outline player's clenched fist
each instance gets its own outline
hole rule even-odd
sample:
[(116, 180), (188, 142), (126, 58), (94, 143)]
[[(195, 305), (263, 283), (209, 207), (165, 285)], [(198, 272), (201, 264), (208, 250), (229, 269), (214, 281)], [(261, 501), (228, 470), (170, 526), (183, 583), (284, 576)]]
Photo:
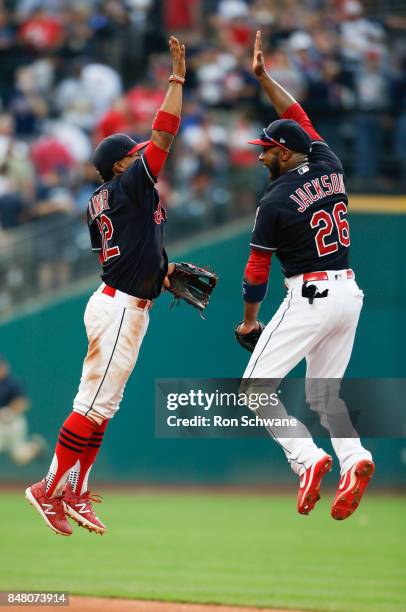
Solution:
[(173, 65), (173, 74), (184, 78), (186, 73), (185, 54), (185, 45), (179, 43), (179, 41), (175, 36), (171, 36), (169, 40), (169, 46), (171, 54)]
[(253, 64), (253, 70), (254, 74), (258, 77), (262, 76), (265, 72), (265, 67), (263, 54), (262, 49), (261, 31), (257, 31), (256, 36), (254, 47)]

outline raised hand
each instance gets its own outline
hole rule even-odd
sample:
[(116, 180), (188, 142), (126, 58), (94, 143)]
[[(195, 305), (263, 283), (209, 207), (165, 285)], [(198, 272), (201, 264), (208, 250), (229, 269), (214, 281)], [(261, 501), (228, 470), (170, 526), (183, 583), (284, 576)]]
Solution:
[(171, 36), (169, 40), (169, 46), (173, 64), (173, 73), (179, 76), (184, 78), (186, 73), (185, 54), (185, 45), (179, 43), (179, 41), (175, 36)]
[(254, 46), (253, 65), (253, 71), (257, 78), (261, 76), (266, 73), (265, 68), (264, 59), (262, 49), (261, 31), (256, 31), (256, 37)]

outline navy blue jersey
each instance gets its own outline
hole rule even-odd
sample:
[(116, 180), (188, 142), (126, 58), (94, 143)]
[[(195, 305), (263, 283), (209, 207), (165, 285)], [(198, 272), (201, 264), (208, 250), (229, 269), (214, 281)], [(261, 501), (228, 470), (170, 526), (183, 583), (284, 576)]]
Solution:
[(10, 403), (16, 399), (21, 397), (25, 397), (25, 393), (23, 388), (19, 381), (9, 374), (6, 378), (0, 379), (0, 409), (7, 407)]
[(348, 199), (345, 191), (343, 169), (340, 161), (324, 141), (312, 142), (312, 150), (309, 156), (309, 161), (284, 174), (270, 184), (258, 206), (250, 247), (275, 253), (280, 261), (283, 273), (287, 277), (306, 272), (349, 268), (349, 252), (350, 238), (347, 217)]
[(164, 277), (167, 273), (168, 261), (163, 244), (164, 227), (166, 220), (166, 213), (160, 202), (159, 194), (155, 188), (156, 179), (149, 170), (146, 159), (142, 156), (127, 168), (125, 172), (100, 186), (93, 194), (88, 205), (87, 217), (93, 251), (99, 252), (100, 259), (103, 269), (101, 277), (106, 284), (130, 295), (144, 299), (154, 299), (160, 294)]

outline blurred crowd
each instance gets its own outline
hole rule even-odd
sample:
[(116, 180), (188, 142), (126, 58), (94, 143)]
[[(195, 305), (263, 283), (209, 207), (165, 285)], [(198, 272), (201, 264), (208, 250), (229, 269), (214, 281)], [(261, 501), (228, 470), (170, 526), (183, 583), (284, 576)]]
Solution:
[[(275, 117), (251, 73), (252, 45), (256, 29), (262, 29), (267, 69), (303, 103), (320, 132), (343, 160), (351, 188), (362, 191), (389, 191), (403, 188), (406, 172), (406, 12), (403, 2), (364, 0), (264, 0), (34, 0), (0, 0), (0, 244), (6, 245), (9, 231), (27, 224), (37, 232), (36, 255), (41, 254), (37, 280), (41, 289), (68, 281), (72, 271), (72, 241), (84, 239), (81, 232), (87, 201), (99, 180), (89, 160), (96, 142), (114, 132), (127, 132), (137, 139), (148, 137), (153, 117), (163, 98), (170, 71), (167, 35), (175, 32), (186, 43), (188, 68), (181, 131), (159, 187), (163, 198), (171, 213), (172, 232), (179, 226), (186, 232), (216, 224), (253, 210), (266, 179), (256, 160), (257, 151), (246, 142)], [(63, 241), (60, 237), (59, 227), (70, 227)]]

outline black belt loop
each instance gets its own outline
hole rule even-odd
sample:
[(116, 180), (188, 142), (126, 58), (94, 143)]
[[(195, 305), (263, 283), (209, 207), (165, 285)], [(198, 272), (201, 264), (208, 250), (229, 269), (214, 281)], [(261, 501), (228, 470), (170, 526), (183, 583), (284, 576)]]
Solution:
[(315, 298), (323, 298), (327, 297), (328, 293), (328, 289), (326, 289), (322, 292), (321, 293), (317, 291), (317, 289), (316, 285), (307, 285), (308, 281), (305, 281), (302, 286), (302, 297), (308, 298), (309, 304), (313, 304)]

